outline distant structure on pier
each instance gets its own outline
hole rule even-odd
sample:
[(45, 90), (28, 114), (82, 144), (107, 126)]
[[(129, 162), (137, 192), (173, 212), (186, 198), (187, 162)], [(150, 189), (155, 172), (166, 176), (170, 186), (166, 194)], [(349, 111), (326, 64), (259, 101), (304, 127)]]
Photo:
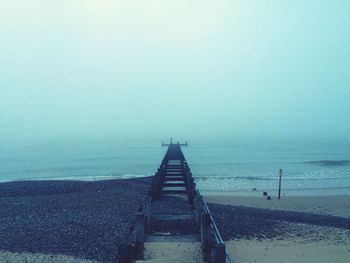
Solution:
[[(163, 147), (167, 146), (167, 147), (172, 145), (173, 143), (173, 139), (171, 136), (170, 141), (170, 143), (164, 143), (164, 141), (162, 141), (162, 145)], [(185, 146), (187, 147), (188, 145), (187, 141), (184, 143), (179, 143), (179, 141), (177, 141), (176, 144), (178, 144), (180, 146)]]

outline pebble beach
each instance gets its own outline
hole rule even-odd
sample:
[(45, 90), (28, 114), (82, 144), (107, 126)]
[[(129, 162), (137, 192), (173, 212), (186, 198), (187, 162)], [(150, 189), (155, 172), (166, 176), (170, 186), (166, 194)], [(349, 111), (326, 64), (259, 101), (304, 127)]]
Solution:
[[(88, 182), (74, 181), (23, 181), (0, 184), (0, 262), (47, 262), (51, 263), (62, 262), (90, 263), (94, 262), (122, 262), (125, 245), (133, 242), (131, 235), (135, 213), (142, 203), (144, 196), (148, 190), (151, 178), (144, 178)], [(259, 251), (268, 250), (266, 254), (270, 260), (280, 253), (276, 246), (284, 247), (292, 241), (294, 247), (310, 245), (309, 253), (317, 253), (318, 249), (335, 247), (338, 249), (328, 250), (328, 259), (331, 252), (337, 253), (338, 262), (347, 262), (350, 252), (346, 247), (350, 245), (350, 221), (347, 203), (345, 197), (337, 197), (339, 206), (336, 210), (326, 209), (327, 202), (318, 207), (317, 202), (322, 202), (322, 198), (332, 203), (338, 202), (333, 198), (322, 197), (305, 199), (302, 206), (301, 198), (281, 201), (275, 200), (268, 201), (262, 198), (207, 196), (207, 201), (220, 231), (227, 245), (227, 250), (237, 262), (263, 262)], [(179, 210), (190, 209), (182, 206), (183, 201), (171, 197), (172, 209)], [(153, 213), (161, 207), (165, 212), (168, 208), (160, 202), (152, 205)], [(175, 233), (188, 232), (187, 226), (182, 229), (174, 229)], [(257, 247), (256, 254), (250, 253), (248, 247)], [(163, 226), (157, 225), (160, 232)]]
[[(77, 262), (84, 260), (95, 262), (119, 262), (119, 250), (123, 250), (123, 245), (133, 242), (131, 232), (135, 213), (142, 201), (149, 187), (150, 178), (142, 178), (140, 179), (114, 180), (91, 182), (67, 181), (27, 181), (6, 183), (0, 184), (0, 252), (0, 262), (29, 262), (35, 258), (34, 262), (40, 262), (39, 258), (45, 258), (44, 262), (69, 262), (73, 259)], [(57, 261), (57, 257), (68, 256), (64, 261)], [(50, 257), (40, 255), (52, 255)]]

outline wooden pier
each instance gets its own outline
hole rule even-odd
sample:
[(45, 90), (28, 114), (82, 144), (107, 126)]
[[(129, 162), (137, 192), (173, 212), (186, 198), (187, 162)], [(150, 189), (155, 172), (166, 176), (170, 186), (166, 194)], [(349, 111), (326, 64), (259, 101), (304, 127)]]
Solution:
[[(226, 252), (225, 246), (208, 206), (203, 197), (197, 189), (189, 167), (180, 146), (187, 146), (187, 144), (173, 143), (171, 140), (169, 144), (161, 144), (168, 147), (165, 155), (158, 169), (153, 178), (148, 195), (146, 195), (142, 207), (135, 215), (134, 234), (134, 243), (131, 250), (133, 255), (130, 257), (130, 261), (137, 260), (144, 260), (145, 245), (151, 244), (153, 242), (191, 242), (191, 244), (197, 244), (201, 255), (195, 262), (209, 262), (218, 263), (231, 262)], [(170, 262), (190, 262), (185, 258), (177, 258)], [(170, 251), (164, 251), (165, 256)]]

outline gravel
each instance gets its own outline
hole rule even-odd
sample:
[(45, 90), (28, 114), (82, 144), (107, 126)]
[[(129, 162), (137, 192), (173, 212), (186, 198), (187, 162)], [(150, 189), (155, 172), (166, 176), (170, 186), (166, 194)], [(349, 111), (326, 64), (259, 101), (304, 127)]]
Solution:
[(296, 236), (303, 236), (307, 234), (302, 228), (296, 228), (294, 224), (303, 224), (315, 226), (336, 228), (350, 230), (350, 219), (341, 217), (320, 215), (302, 212), (283, 211), (253, 208), (238, 206), (212, 204), (208, 204), (215, 221), (224, 240), (244, 238), (249, 239), (257, 238), (255, 239), (277, 238), (281, 239), (290, 237), (292, 234)]
[(114, 180), (91, 182), (69, 181), (25, 181), (0, 184), (0, 250), (15, 252), (22, 252), (69, 255), (84, 259), (96, 260), (100, 262), (119, 262), (118, 250), (133, 242), (131, 232), (135, 213), (148, 190), (152, 178), (144, 178), (140, 179)]

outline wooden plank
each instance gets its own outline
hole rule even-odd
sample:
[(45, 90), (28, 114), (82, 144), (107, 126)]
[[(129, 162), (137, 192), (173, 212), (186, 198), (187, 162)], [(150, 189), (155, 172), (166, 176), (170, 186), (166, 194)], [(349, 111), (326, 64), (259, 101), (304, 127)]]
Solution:
[(179, 183), (176, 181), (169, 181), (165, 183), (164, 182), (163, 187), (166, 186), (164, 187), (171, 186), (169, 187), (176, 186), (186, 187), (186, 184), (184, 183)]
[(160, 192), (163, 194), (185, 194), (183, 195), (187, 194), (187, 191), (181, 190), (167, 190)]
[(184, 176), (181, 174), (167, 174), (166, 173), (165, 178), (171, 178), (169, 177), (174, 178), (183, 178), (184, 180)]
[(184, 181), (183, 177), (179, 178), (181, 177), (169, 177), (165, 178), (164, 182), (171, 181), (180, 181), (184, 182)]
[(180, 191), (186, 191), (186, 187), (172, 186), (166, 186), (168, 187), (164, 187), (163, 186), (162, 191), (166, 191), (170, 190), (175, 191), (173, 190)]
[(190, 220), (194, 219), (194, 214), (192, 213), (184, 213), (180, 214), (161, 214), (153, 215), (152, 218), (154, 220), (162, 220), (166, 221), (179, 220)]
[(155, 234), (149, 235), (146, 236), (145, 242), (200, 242), (200, 240), (199, 235), (175, 235), (163, 234), (163, 236), (160, 232), (159, 234)]

